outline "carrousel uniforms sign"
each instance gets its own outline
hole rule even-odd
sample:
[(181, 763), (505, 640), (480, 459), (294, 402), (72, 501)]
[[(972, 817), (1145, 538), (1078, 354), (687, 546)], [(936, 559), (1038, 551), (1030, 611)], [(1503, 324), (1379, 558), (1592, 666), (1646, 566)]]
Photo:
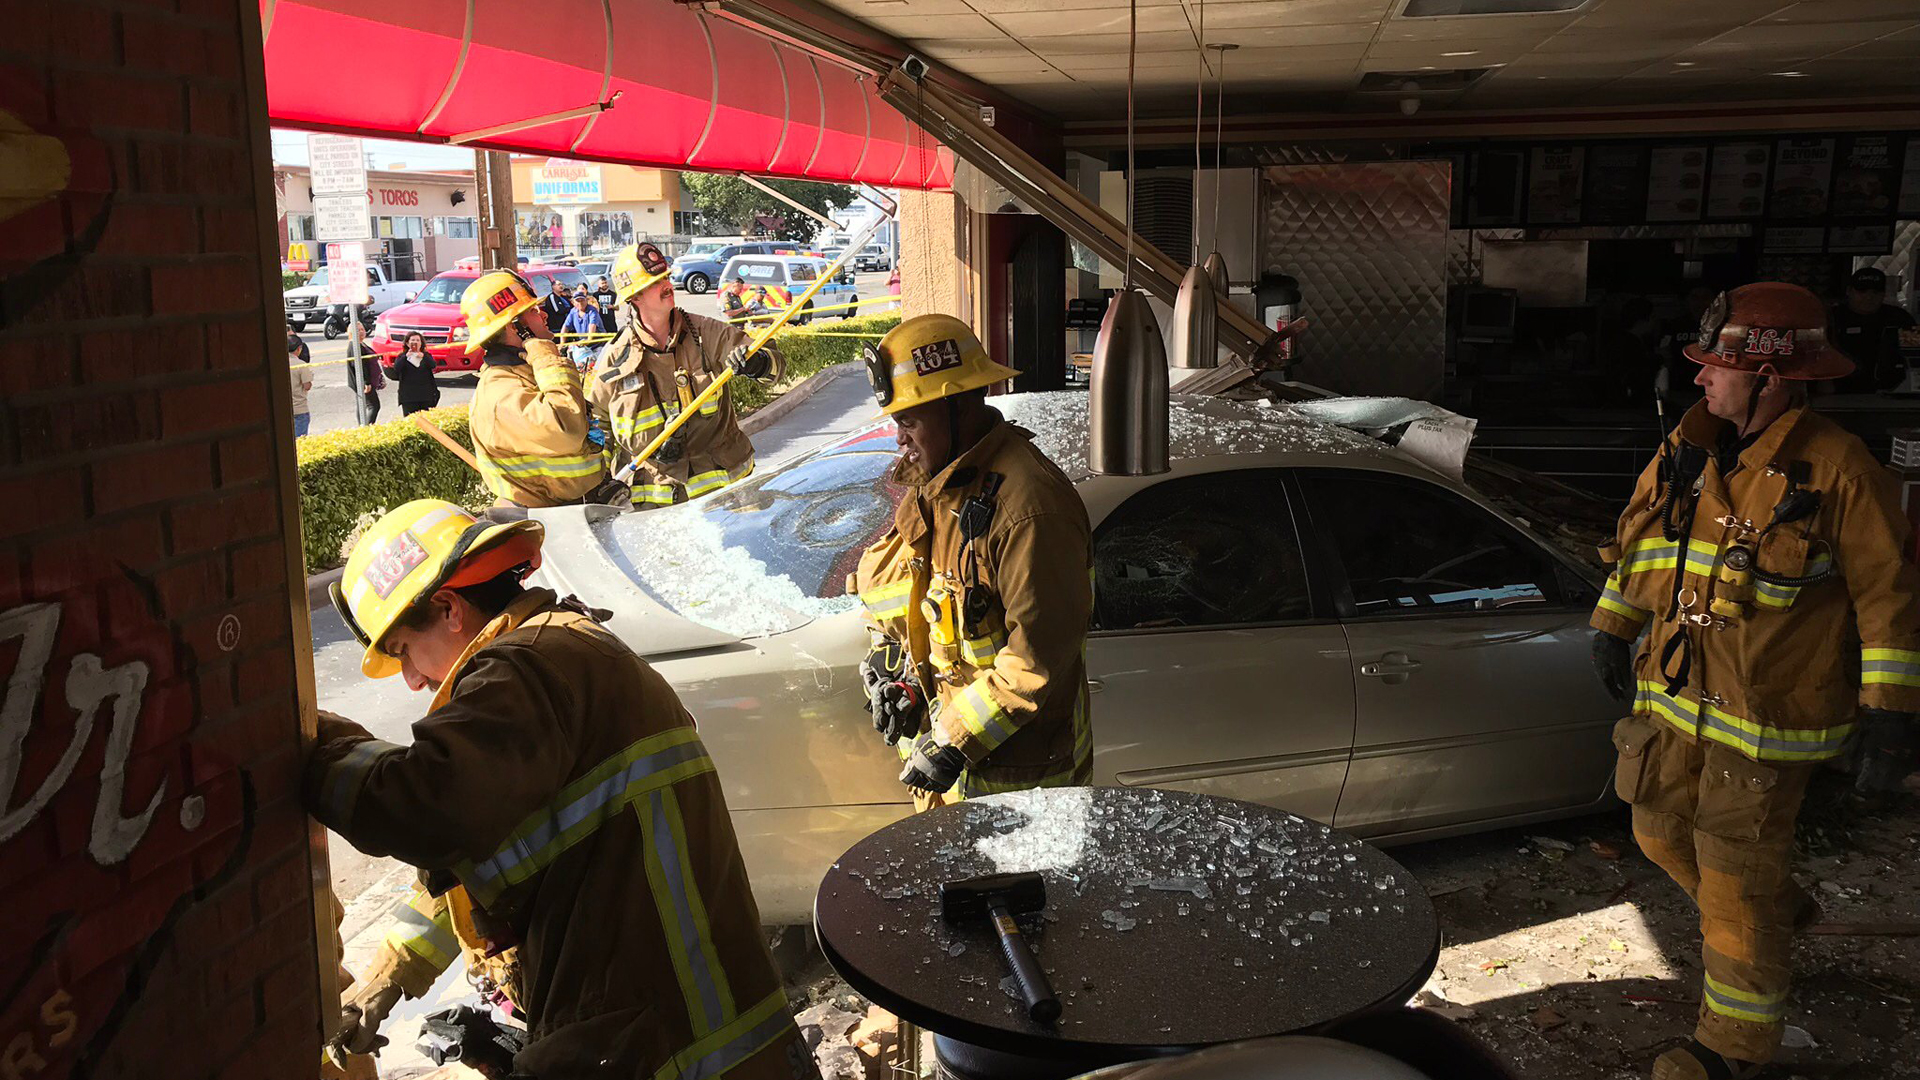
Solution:
[(532, 171), (533, 205), (592, 205), (604, 202), (601, 167), (597, 165), (551, 159)]

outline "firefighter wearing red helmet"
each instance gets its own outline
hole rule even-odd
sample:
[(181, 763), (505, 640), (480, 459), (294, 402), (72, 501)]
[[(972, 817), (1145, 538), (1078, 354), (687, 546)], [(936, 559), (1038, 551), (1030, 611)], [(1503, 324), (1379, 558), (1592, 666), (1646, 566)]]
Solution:
[(1827, 341), (1827, 310), (1810, 291), (1787, 283), (1757, 283), (1725, 292), (1705, 311), (1698, 338), (1684, 353), (1701, 366), (1695, 382), (1705, 391), (1641, 477), (1604, 557), (1616, 567), (1593, 614), (1595, 668), (1615, 696), (1632, 702), (1632, 713), (1615, 726), (1617, 794), (1632, 805), (1636, 841), (1699, 905), (1703, 933), (1704, 987), (1695, 1040), (1656, 1059), (1655, 1080), (1710, 1080), (1751, 1075), (1776, 1054), (1790, 1005), (1790, 940), (1818, 909), (1788, 874), (1794, 824), (1810, 779), (1822, 761), (1852, 755), (1858, 801), (1869, 808), (1897, 789), (1920, 755), (1920, 577), (1907, 559), (1908, 529), (1893, 480), (1857, 438), (1808, 408), (1806, 386), (1848, 374), (1853, 364)]

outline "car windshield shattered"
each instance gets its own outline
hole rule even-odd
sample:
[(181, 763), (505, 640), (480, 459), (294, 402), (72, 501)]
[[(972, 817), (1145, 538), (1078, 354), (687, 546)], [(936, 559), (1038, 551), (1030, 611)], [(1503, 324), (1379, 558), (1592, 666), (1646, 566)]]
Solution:
[(745, 638), (785, 632), (820, 617), (854, 609), (859, 602), (846, 594), (846, 577), (854, 571), (861, 553), (883, 534), (905, 489), (880, 479), (895, 458), (894, 428), (889, 421), (688, 504), (620, 516), (599, 525), (602, 541), (629, 576), (651, 597), (684, 619)]

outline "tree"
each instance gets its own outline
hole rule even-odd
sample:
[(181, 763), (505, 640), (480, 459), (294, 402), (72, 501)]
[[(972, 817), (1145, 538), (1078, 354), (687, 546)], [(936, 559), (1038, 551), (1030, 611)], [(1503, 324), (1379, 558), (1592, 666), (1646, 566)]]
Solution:
[[(682, 180), (700, 214), (704, 228), (753, 235), (761, 233), (763, 220), (780, 223), (771, 232), (776, 239), (806, 242), (821, 231), (819, 223), (735, 176), (688, 172), (682, 174)], [(824, 214), (853, 203), (857, 195), (848, 185), (805, 181), (771, 180), (763, 182), (812, 210)]]

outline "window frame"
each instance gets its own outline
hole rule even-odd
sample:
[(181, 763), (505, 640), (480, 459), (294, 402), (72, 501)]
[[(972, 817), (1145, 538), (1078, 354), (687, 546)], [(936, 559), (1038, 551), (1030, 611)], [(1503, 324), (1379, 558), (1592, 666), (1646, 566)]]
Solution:
[[(1484, 505), (1448, 487), (1417, 477), (1387, 471), (1316, 466), (1297, 469), (1293, 478), (1310, 543), (1330, 589), (1333, 609), (1342, 623), (1579, 613), (1584, 615), (1592, 606), (1569, 592), (1563, 576), (1578, 576), (1546, 545), (1521, 530)], [(1346, 566), (1330, 529), (1321, 527), (1319, 517), (1325, 511), (1305, 481), (1322, 477), (1334, 479), (1362, 479), (1435, 494), (1443, 500), (1452, 500), (1481, 515), (1506, 541), (1534, 554), (1554, 590), (1544, 602), (1515, 604), (1496, 608), (1456, 608), (1436, 610), (1397, 608), (1377, 613), (1360, 613)]]
[[(1247, 622), (1113, 629), (1090, 627), (1089, 638), (1129, 635), (1161, 635), (1200, 632), (1242, 631), (1332, 624), (1340, 621), (1331, 601), (1333, 594), (1319, 564), (1318, 550), (1311, 545), (1300, 507), (1300, 491), (1294, 480), (1294, 469), (1285, 466), (1261, 465), (1169, 474), (1128, 494), (1092, 528), (1092, 546), (1096, 556), (1100, 538), (1129, 504), (1166, 484), (1208, 480), (1243, 482), (1265, 475), (1271, 475), (1284, 502), (1290, 528), (1301, 562), (1307, 592), (1308, 613), (1304, 618)], [(1093, 615), (1098, 618), (1097, 598)]]

